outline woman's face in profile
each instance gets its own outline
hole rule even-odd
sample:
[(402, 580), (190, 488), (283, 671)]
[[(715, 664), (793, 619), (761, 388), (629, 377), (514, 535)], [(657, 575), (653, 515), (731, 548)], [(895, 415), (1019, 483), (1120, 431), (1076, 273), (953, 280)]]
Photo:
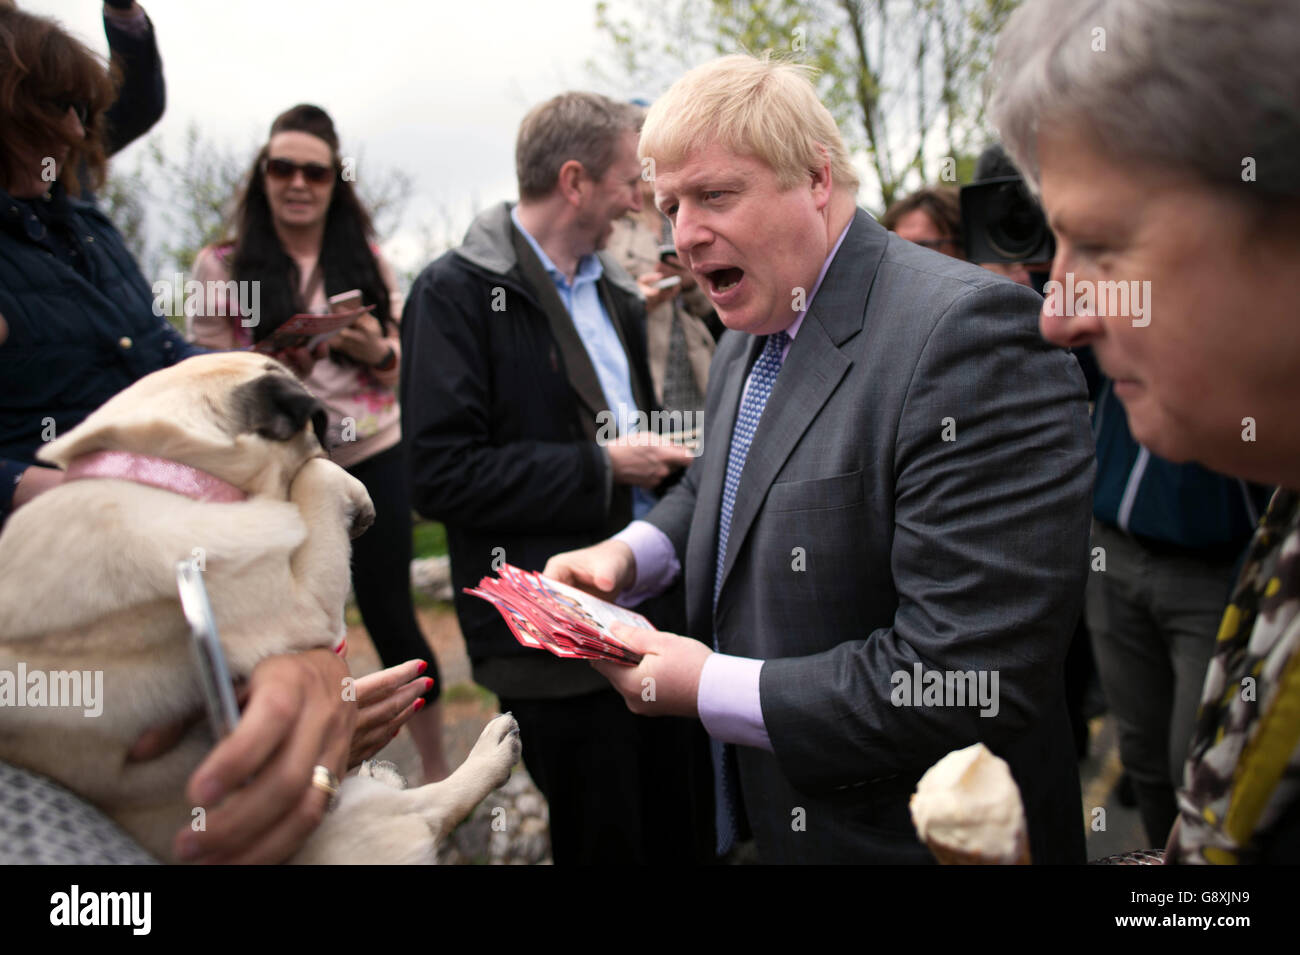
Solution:
[(1067, 348), (1089, 344), (1126, 410), (1133, 436), (1154, 454), (1175, 461), (1196, 460), (1215, 470), (1272, 483), (1294, 482), (1296, 451), (1291, 451), (1294, 411), (1300, 400), (1300, 324), (1295, 319), (1300, 293), (1300, 242), (1292, 229), (1263, 229), (1249, 203), (1180, 169), (1110, 158), (1078, 132), (1045, 133), (1038, 142), (1043, 206), (1058, 242), (1040, 324), (1044, 338)]
[(893, 231), (903, 239), (956, 258), (963, 258), (960, 243), (948, 233), (923, 209), (917, 208), (907, 213), (899, 218)]
[[(34, 198), (46, 193), (57, 179), (67, 160), (68, 147), (59, 142), (41, 147), (37, 147), (21, 157), (20, 168), (25, 171), (25, 176), (18, 181), (5, 184), (8, 192), (17, 198)], [(85, 131), (75, 106), (67, 106), (63, 118), (68, 134), (79, 140), (84, 138)]]
[(264, 176), (267, 196), (272, 218), (278, 226), (293, 228), (312, 227), (323, 223), (330, 204), (334, 182), (334, 161), (330, 147), (324, 140), (305, 132), (289, 131), (275, 134), (269, 141)]

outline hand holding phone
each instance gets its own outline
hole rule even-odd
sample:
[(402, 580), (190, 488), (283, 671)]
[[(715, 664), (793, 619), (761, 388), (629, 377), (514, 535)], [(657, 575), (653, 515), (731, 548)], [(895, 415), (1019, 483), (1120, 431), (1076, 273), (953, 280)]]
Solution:
[(354, 289), (328, 297), (329, 308), (331, 313), (343, 313), (352, 311), (362, 308), (362, 293), (358, 290)]
[(201, 574), (191, 560), (181, 560), (176, 565), (177, 583), (182, 609), (191, 629), (192, 648), (200, 686), (204, 696), (209, 722), (214, 736), (218, 741), (231, 733), (237, 724), (240, 716), (226, 658), (220, 641), (208, 596)]
[[(665, 276), (658, 288), (680, 286), (680, 291), (688, 292), (697, 287), (696, 279), (681, 261), (673, 245), (664, 245), (659, 248), (660, 274)], [(669, 279), (676, 280), (670, 283)]]

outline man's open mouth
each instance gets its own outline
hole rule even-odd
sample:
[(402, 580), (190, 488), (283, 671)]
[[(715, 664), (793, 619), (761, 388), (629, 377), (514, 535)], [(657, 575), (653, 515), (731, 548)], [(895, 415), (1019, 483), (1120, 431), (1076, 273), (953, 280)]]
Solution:
[(708, 272), (707, 276), (711, 289), (716, 293), (723, 293), (735, 287), (741, 280), (744, 274), (743, 270), (735, 267), (727, 267)]

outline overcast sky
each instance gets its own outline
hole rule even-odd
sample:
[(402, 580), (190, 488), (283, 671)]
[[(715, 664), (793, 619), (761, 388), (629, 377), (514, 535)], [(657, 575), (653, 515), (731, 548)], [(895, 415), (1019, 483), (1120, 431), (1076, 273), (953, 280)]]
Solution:
[[(154, 129), (169, 144), (178, 144), (190, 122), (242, 149), (260, 143), (276, 114), (297, 102), (314, 102), (331, 113), (346, 150), (361, 148), (364, 161), (405, 169), (415, 177), (416, 198), (402, 222), (403, 233), (386, 249), (400, 267), (414, 267), (415, 230), (442, 202), (467, 223), (471, 201), (484, 206), (516, 195), (512, 152), (517, 127), (528, 107), (568, 88), (596, 88), (585, 63), (604, 49), (595, 27), (595, 0), (368, 0), (362, 3), (339, 0), (145, 0), (163, 57), (168, 97), (167, 113)], [(91, 0), (18, 0), (23, 10), (55, 17), (96, 51), (107, 53), (99, 1)], [(135, 145), (121, 155), (129, 165)]]

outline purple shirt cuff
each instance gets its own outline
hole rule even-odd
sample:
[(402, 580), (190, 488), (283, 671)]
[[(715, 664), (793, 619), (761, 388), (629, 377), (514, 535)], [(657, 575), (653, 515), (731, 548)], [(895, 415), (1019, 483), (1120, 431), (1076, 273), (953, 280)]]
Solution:
[(763, 660), (714, 653), (707, 658), (701, 672), (697, 698), (699, 716), (705, 729), (713, 738), (723, 742), (763, 749), (771, 752), (773, 748), (763, 720), (760, 693), (760, 676)]
[(616, 602), (621, 606), (631, 607), (662, 593), (670, 587), (680, 573), (680, 565), (669, 538), (655, 526), (645, 521), (636, 520), (611, 538), (628, 544), (634, 554), (636, 570), (635, 584), (627, 591), (619, 596)]

